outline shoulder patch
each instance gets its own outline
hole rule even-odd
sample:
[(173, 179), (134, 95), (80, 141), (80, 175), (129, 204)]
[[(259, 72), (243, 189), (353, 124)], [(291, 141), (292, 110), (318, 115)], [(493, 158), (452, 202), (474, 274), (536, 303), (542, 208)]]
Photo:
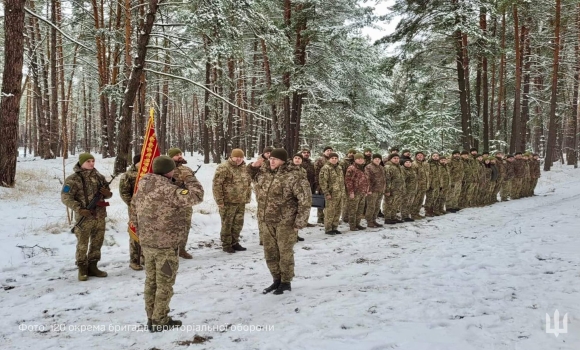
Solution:
[(180, 191), (180, 194), (182, 195), (186, 195), (190, 192), (186, 189), (184, 189)]
[(70, 191), (70, 186), (68, 185), (64, 185), (63, 189), (62, 190), (63, 193), (69, 193)]

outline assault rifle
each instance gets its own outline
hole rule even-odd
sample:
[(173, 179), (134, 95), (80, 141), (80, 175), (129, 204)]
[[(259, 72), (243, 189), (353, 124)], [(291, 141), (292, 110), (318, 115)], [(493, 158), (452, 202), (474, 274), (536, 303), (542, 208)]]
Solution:
[(198, 172), (202, 165), (198, 165), (196, 170), (194, 171), (193, 172), (194, 177), (195, 176), (197, 172)]
[[(98, 203), (101, 203), (103, 195), (99, 192), (102, 188), (110, 185), (114, 179), (116, 175), (111, 175), (111, 180), (107, 182), (106, 180), (104, 183), (99, 184), (96, 194), (95, 194), (90, 202), (84, 209), (90, 210), (92, 213), (96, 208), (98, 206), (102, 206)], [(85, 216), (82, 216), (80, 220), (75, 224), (71, 230), (71, 233), (74, 233), (74, 229), (82, 224), (86, 218)], [(109, 205), (107, 204), (109, 203), (104, 203), (107, 205), (101, 205), (104, 206)]]

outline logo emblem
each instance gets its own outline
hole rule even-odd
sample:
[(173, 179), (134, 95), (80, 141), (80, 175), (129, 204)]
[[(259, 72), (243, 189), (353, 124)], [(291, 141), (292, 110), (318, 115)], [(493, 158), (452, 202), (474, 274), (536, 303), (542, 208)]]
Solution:
[(563, 328), (560, 328), (560, 315), (558, 310), (555, 310), (554, 315), (554, 325), (553, 329), (551, 326), (551, 322), (550, 315), (546, 313), (546, 333), (549, 334), (554, 334), (557, 338), (561, 333), (566, 334), (568, 331), (568, 314), (566, 313), (563, 318)]

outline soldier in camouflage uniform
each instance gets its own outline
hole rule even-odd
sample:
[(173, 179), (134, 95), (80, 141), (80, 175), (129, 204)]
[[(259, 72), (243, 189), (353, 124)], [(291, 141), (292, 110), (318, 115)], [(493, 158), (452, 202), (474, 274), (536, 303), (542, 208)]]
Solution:
[(382, 227), (383, 225), (378, 223), (377, 219), (386, 185), (385, 171), (384, 167), (380, 165), (383, 157), (379, 154), (374, 154), (372, 157), (372, 162), (365, 167), (365, 173), (369, 181), (369, 194), (367, 197), (367, 204), (365, 216), (367, 222), (367, 226), (371, 228)]
[[(308, 181), (310, 185), (312, 194), (316, 193), (316, 188), (317, 184), (316, 175), (314, 164), (310, 157), (311, 153), (309, 148), (303, 148), (301, 152), (302, 158), (302, 162), (301, 166), (305, 169)], [(315, 227), (316, 225), (308, 223), (306, 227)]]
[(524, 164), (524, 178), (522, 186), (521, 196), (524, 197), (529, 197), (530, 195), (529, 193), (532, 179), (531, 178), (531, 172), (530, 161), (531, 155), (528, 151), (523, 154)]
[(498, 202), (497, 197), (500, 192), (504, 182), (506, 178), (506, 163), (503, 157), (503, 153), (500, 151), (495, 153), (494, 158), (495, 156), (495, 164), (498, 171), (498, 175), (493, 195), (492, 196), (492, 203)]
[(342, 168), (338, 164), (338, 154), (334, 153), (330, 153), (328, 162), (321, 168), (318, 180), (322, 193), (324, 193), (326, 202), (324, 211), (325, 211), (324, 217), (325, 233), (331, 235), (340, 234), (341, 232), (337, 230), (341, 212), (345, 198), (345, 186)]
[(365, 148), (364, 151), (364, 157), (365, 163), (364, 161), (365, 167), (370, 164), (372, 163), (373, 158), (372, 149), (370, 148)]
[[(326, 146), (323, 150), (322, 155), (316, 160), (314, 164), (315, 174), (315, 193), (320, 194), (324, 194), (321, 189), (319, 182), (319, 175), (322, 168), (329, 160), (329, 156), (333, 151), (332, 147)], [(317, 223), (324, 224), (325, 220), (324, 221), (325, 214), (324, 209), (318, 207), (317, 212)]]
[(451, 183), (450, 179), (450, 175), (448, 165), (448, 160), (445, 156), (441, 156), (439, 159), (440, 168), (439, 166), (440, 180), (440, 190), (439, 195), (435, 203), (434, 208), (434, 213), (437, 213), (441, 215), (446, 214), (445, 206), (449, 197)]
[(363, 154), (357, 152), (354, 156), (354, 164), (348, 167), (345, 177), (346, 191), (348, 197), (347, 201), (349, 206), (348, 210), (349, 216), (348, 220), (351, 231), (363, 230), (367, 228), (359, 224), (361, 219), (364, 214), (364, 207), (367, 194), (370, 194), (369, 189), (369, 180), (364, 170), (365, 167)]
[[(354, 155), (358, 152), (354, 149), (349, 149), (345, 158), (339, 162), (339, 166), (340, 166), (343, 172), (343, 177), (346, 177), (346, 172), (349, 167), (353, 164), (354, 164)], [(342, 213), (341, 217), (343, 222), (348, 223), (349, 217), (350, 217), (349, 213), (349, 209), (348, 198), (346, 198), (343, 204)], [(345, 185), (345, 194), (346, 192), (346, 183)]]
[(447, 167), (449, 171), (450, 179), (450, 187), (447, 201), (446, 202), (446, 212), (457, 213), (460, 209), (459, 201), (461, 193), (463, 180), (465, 175), (464, 167), (465, 165), (461, 158), (459, 150), (452, 151), (452, 159), (448, 162)]
[(435, 213), (435, 206), (440, 193), (441, 187), (441, 181), (440, 166), (439, 160), (440, 156), (438, 152), (433, 152), (431, 158), (428, 162), (429, 182), (429, 187), (426, 193), (425, 206), (425, 217), (433, 217), (437, 215), (442, 215), (442, 213)]
[[(302, 153), (298, 153), (293, 156), (292, 160), (287, 162), (289, 168), (300, 168), (296, 170), (299, 171), (302, 175), (309, 183), (310, 185), (310, 181), (308, 181), (308, 174), (306, 170), (302, 167), (304, 160)], [(297, 235), (297, 241), (303, 241), (305, 240), (301, 236)], [(315, 226), (308, 223), (306, 227), (310, 227)], [(295, 169), (290, 169), (291, 171)]]
[(221, 228), (220, 235), (223, 251), (229, 253), (233, 253), (247, 250), (239, 242), (240, 233), (244, 223), (245, 205), (251, 201), (251, 177), (246, 169), (246, 165), (244, 161), (244, 152), (240, 149), (233, 149), (229, 159), (217, 167), (213, 180), (213, 193), (215, 201), (218, 206), (221, 219)]
[(494, 157), (488, 157), (489, 163), (489, 167), (491, 170), (491, 174), (490, 181), (488, 184), (486, 200), (488, 205), (490, 205), (497, 202), (497, 194), (495, 191), (499, 177), (499, 170), (497, 166), (497, 159)]
[[(260, 156), (263, 169), (264, 168), (269, 168), (270, 164), (269, 163), (269, 159), (271, 152), (274, 148), (270, 146), (266, 146), (263, 150), (261, 155)], [(253, 182), (254, 186), (253, 188), (255, 193), (256, 198), (260, 197), (258, 192), (259, 190), (254, 180)], [(261, 231), (259, 231), (259, 245), (262, 246), (263, 244), (263, 239)], [(258, 213), (261, 209), (260, 205), (261, 206), (260, 202), (257, 203), (257, 207)], [(258, 216), (258, 226), (260, 226), (260, 219)]]
[(170, 309), (169, 304), (173, 294), (173, 289), (179, 264), (178, 252), (182, 242), (182, 223), (175, 220), (175, 216), (183, 214), (183, 208), (189, 208), (203, 201), (204, 191), (201, 185), (192, 173), (184, 174), (182, 186), (177, 186), (173, 178), (176, 163), (168, 156), (160, 156), (153, 159), (153, 173), (147, 173), (140, 179), (138, 190), (131, 202), (131, 221), (136, 228), (139, 236), (145, 259), (146, 278), (144, 291), (145, 307), (150, 332), (161, 331), (181, 325), (181, 321), (171, 319), (168, 315)]
[(535, 196), (534, 192), (540, 177), (541, 177), (541, 170), (540, 165), (539, 154), (535, 153), (532, 157), (532, 160), (530, 165), (531, 169), (531, 175), (532, 181), (530, 189), (530, 196)]
[(385, 224), (395, 224), (403, 221), (397, 219), (396, 215), (400, 211), (404, 196), (405, 196), (405, 180), (403, 172), (399, 163), (400, 157), (396, 152), (389, 155), (387, 164), (385, 166), (386, 185), (383, 206), (383, 211), (385, 215)]
[(514, 177), (512, 181), (511, 192), (511, 199), (520, 199), (522, 194), (522, 190), (525, 173), (525, 162), (522, 156), (522, 152), (516, 152), (515, 159), (513, 163), (514, 169)]
[(501, 201), (507, 201), (509, 196), (510, 200), (512, 197), (512, 186), (515, 175), (514, 166), (515, 157), (509, 153), (506, 158), (505, 166), (506, 172), (505, 178), (503, 183), (501, 189), (500, 193)]
[(295, 166), (289, 166), (285, 165), (288, 155), (283, 148), (275, 148), (270, 155), (269, 168), (261, 167), (263, 160), (261, 159), (249, 165), (248, 170), (259, 188), (259, 194), (258, 201), (262, 203), (258, 216), (261, 222), (259, 229), (263, 231), (264, 249), (265, 259), (273, 279), (273, 283), (263, 291), (264, 294), (272, 291), (278, 295), (291, 290), (291, 282), (294, 275), (294, 254), (293, 247), (297, 240), (298, 231), (306, 226), (312, 201), (312, 196), (309, 184), (301, 167)]
[(424, 219), (420, 214), (420, 210), (423, 204), (424, 199), (429, 185), (429, 174), (428, 165), (425, 161), (425, 156), (423, 152), (415, 152), (415, 160), (413, 163), (413, 167), (416, 171), (417, 175), (417, 192), (414, 199), (412, 208), (411, 213), (413, 219), (417, 220)]
[[(130, 205), (134, 192), (138, 171), (140, 165), (141, 155), (139, 153), (133, 157), (133, 163), (121, 178), (119, 184), (119, 192), (122, 199), (128, 207), (128, 211), (130, 211)], [(129, 237), (130, 257), (130, 268), (137, 271), (143, 270), (141, 263), (142, 258), (143, 258), (140, 244), (131, 237)]]
[[(104, 176), (99, 173), (94, 167), (95, 163), (94, 157), (88, 153), (82, 153), (73, 169), (74, 173), (66, 178), (61, 193), (61, 201), (74, 212), (77, 221), (74, 230), (77, 240), (75, 259), (78, 270), (78, 281), (86, 281), (89, 276), (106, 277), (107, 273), (98, 269), (97, 264), (101, 257), (101, 248), (104, 240), (105, 230), (105, 219), (107, 215), (106, 208), (109, 204), (103, 201), (98, 202), (95, 210), (86, 209), (93, 197), (99, 194), (105, 199), (111, 198), (112, 194)], [(78, 224), (82, 217), (86, 218), (82, 224)]]
[(417, 190), (418, 185), (416, 180), (417, 176), (417, 172), (413, 167), (413, 161), (409, 158), (405, 158), (403, 161), (403, 171), (405, 182), (405, 194), (403, 198), (403, 202), (401, 206), (401, 216), (403, 221), (408, 222), (415, 221), (411, 216), (411, 211), (413, 203)]
[[(168, 151), (168, 156), (172, 158), (176, 165), (175, 171), (173, 177), (176, 181), (176, 185), (180, 186), (184, 185), (184, 179), (190, 175), (195, 176), (192, 169), (186, 166), (187, 162), (183, 157), (182, 151), (178, 148), (170, 148)], [(187, 252), (186, 247), (191, 226), (191, 222), (193, 213), (193, 208), (181, 208), (182, 214), (176, 216), (176, 220), (181, 221), (182, 233), (182, 239), (179, 251), (180, 257), (186, 259), (192, 259), (192, 256)]]

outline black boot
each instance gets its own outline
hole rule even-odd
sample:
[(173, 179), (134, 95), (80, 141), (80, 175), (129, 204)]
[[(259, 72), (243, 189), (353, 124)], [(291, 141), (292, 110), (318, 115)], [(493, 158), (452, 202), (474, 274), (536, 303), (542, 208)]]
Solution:
[(304, 238), (303, 238), (299, 236), (297, 236), (297, 241), (304, 241)]
[(331, 231), (326, 231), (325, 234), (330, 235), (334, 235), (336, 234), (334, 230), (329, 230)]
[(266, 294), (273, 291), (277, 289), (281, 283), (281, 281), (279, 280), (274, 280), (272, 284), (268, 287), (263, 290), (263, 294)]
[(285, 291), (291, 291), (291, 283), (289, 282), (283, 282), (281, 283), (280, 283), (276, 290), (272, 293), (277, 295), (285, 293), (283, 292)]
[(182, 326), (182, 321), (178, 320), (174, 320), (170, 317), (169, 320), (166, 324), (152, 324), (150, 328), (149, 327), (150, 332), (160, 332), (172, 329), (175, 327), (179, 327)]
[(236, 251), (245, 251), (248, 249), (242, 246), (238, 243), (236, 243), (236, 244), (231, 247)]
[(151, 331), (152, 327), (152, 321), (149, 317), (147, 322), (146, 329), (150, 331)]

